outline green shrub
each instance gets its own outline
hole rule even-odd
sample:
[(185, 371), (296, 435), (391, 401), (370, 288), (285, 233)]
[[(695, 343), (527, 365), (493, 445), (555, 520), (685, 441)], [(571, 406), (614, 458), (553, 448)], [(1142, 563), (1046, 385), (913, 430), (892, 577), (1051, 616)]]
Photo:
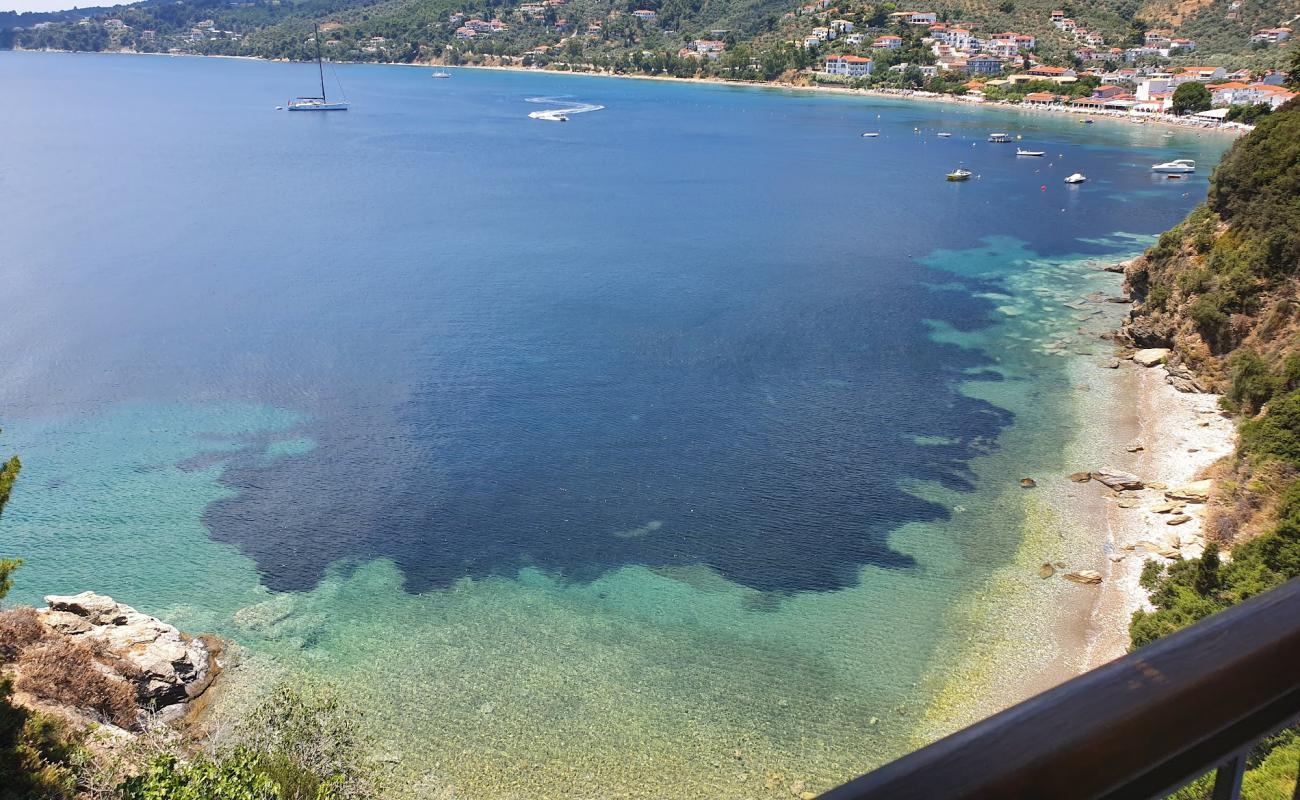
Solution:
[(237, 750), (226, 758), (215, 760), (200, 758), (188, 764), (181, 764), (173, 756), (161, 756), (154, 760), (142, 774), (128, 779), (118, 789), (119, 800), (282, 800), (280, 793), (273, 782), (258, 770), (256, 756), (247, 750)]
[(1167, 306), (1168, 301), (1171, 295), (1170, 289), (1161, 283), (1150, 288), (1147, 294), (1146, 301), (1148, 307), (1159, 310), (1164, 310)]
[(1177, 276), (1176, 281), (1178, 287), (1185, 295), (1200, 294), (1209, 291), (1213, 285), (1214, 274), (1209, 268), (1203, 267), (1193, 269), (1182, 272)]
[(1233, 354), (1228, 360), (1229, 387), (1226, 394), (1232, 403), (1257, 411), (1270, 399), (1278, 387), (1278, 381), (1271, 374), (1267, 363), (1255, 350), (1243, 349)]
[(1277, 458), (1300, 466), (1300, 390), (1293, 390), (1272, 400), (1265, 416), (1245, 422), (1242, 426), (1240, 440), (1242, 450), (1257, 456)]
[(1220, 337), (1228, 321), (1228, 317), (1224, 310), (1226, 297), (1216, 292), (1209, 292), (1196, 298), (1188, 309), (1188, 313), (1204, 337), (1212, 342)]
[(75, 796), (76, 776), (70, 764), (79, 746), (77, 739), (60, 721), (13, 704), (10, 700), (12, 689), (10, 680), (0, 678), (0, 800), (70, 800)]
[(1147, 251), (1146, 255), (1152, 262), (1163, 263), (1171, 259), (1178, 253), (1182, 239), (1182, 231), (1181, 226), (1175, 226), (1161, 235), (1154, 246)]
[(367, 757), (369, 743), (362, 734), (357, 712), (345, 706), (334, 692), (325, 687), (311, 687), (308, 691), (282, 684), (245, 720), (240, 735), (248, 747), (258, 755), (258, 769), (276, 783), (284, 800), (309, 800), (326, 797), (343, 799), (370, 797), (373, 792), (373, 770)]

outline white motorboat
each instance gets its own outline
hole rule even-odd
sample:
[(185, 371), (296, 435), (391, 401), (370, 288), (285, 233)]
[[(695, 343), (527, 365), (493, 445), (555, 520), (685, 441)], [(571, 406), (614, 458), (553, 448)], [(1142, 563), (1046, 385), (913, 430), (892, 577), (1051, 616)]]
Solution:
[(1045, 156), (1045, 151), (1040, 151), (1028, 150), (1021, 148), (1017, 148), (1016, 154), (1017, 156), (1040, 157)]
[(963, 168), (959, 168), (946, 175), (948, 181), (966, 181), (971, 177), (972, 172)]
[(948, 138), (952, 136), (952, 134), (948, 132), (939, 132), (936, 136), (943, 138)]
[(436, 78), (446, 79), (452, 77), (451, 73), (443, 71), (436, 71), (432, 73), (431, 77)]
[(1153, 165), (1150, 169), (1154, 172), (1169, 174), (1179, 174), (1194, 173), (1196, 169), (1196, 162), (1191, 159), (1178, 159), (1167, 162)]
[(992, 143), (1009, 143), (1013, 141), (1012, 137), (1006, 133), (993, 133), (988, 136), (988, 141)]
[(875, 138), (881, 135), (877, 132), (865, 132), (860, 135), (865, 138)]
[(1074, 173), (1063, 180), (1068, 184), (1080, 184), (1086, 181), (1086, 177), (1081, 173)]

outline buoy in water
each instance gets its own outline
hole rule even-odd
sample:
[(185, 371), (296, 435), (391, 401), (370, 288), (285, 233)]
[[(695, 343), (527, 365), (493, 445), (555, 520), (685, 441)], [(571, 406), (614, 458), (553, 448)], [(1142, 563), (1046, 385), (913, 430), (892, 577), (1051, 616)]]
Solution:
[(1043, 185), (1040, 187), (1040, 191), (1046, 191), (1047, 187), (1046, 185)]

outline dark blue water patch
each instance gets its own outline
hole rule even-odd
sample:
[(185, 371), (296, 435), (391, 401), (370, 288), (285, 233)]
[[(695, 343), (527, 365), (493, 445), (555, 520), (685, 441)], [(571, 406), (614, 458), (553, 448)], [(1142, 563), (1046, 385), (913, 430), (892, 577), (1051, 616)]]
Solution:
[[(830, 590), (853, 585), (862, 565), (908, 569), (912, 560), (888, 548), (887, 535), (904, 523), (945, 518), (946, 509), (899, 491), (904, 480), (934, 481), (956, 489), (972, 489), (968, 460), (988, 447), (1011, 418), (1008, 412), (960, 394), (956, 385), (989, 361), (979, 353), (933, 342), (922, 319), (941, 317), (961, 330), (987, 324), (989, 303), (964, 294), (930, 292), (915, 283), (837, 295), (832, 302), (796, 298), (735, 313), (713, 313), (689, 298), (646, 306), (631, 295), (580, 308), (560, 307), (516, 323), (529, 334), (509, 348), (485, 341), (447, 374), (432, 374), (398, 410), (401, 431), (382, 441), (368, 436), (365, 415), (323, 420), (306, 431), (319, 445), (309, 454), (273, 462), (237, 457), (223, 479), (237, 494), (209, 507), (205, 520), (215, 536), (230, 541), (255, 558), (269, 586), (279, 590), (309, 588), (334, 561), (388, 557), (400, 566), (412, 591), (449, 585), (463, 576), (512, 575), (532, 564), (572, 580), (589, 580), (628, 563), (658, 566), (705, 563), (737, 583), (766, 591)], [(940, 436), (954, 443), (938, 447), (916, 445), (916, 436)]]

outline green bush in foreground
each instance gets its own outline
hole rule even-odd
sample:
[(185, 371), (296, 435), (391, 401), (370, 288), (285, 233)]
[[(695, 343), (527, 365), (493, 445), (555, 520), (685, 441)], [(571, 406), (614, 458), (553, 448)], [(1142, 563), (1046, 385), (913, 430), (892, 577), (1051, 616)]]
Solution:
[(242, 722), (237, 737), (241, 744), (214, 757), (201, 757), (185, 762), (170, 754), (155, 758), (142, 773), (123, 782), (117, 790), (119, 800), (362, 800), (375, 796), (373, 773), (356, 714), (344, 706), (330, 690), (318, 687), (307, 690), (281, 685)]
[(1217, 545), (1210, 544), (1202, 558), (1176, 561), (1167, 567), (1150, 561), (1144, 569), (1141, 583), (1151, 591), (1152, 612), (1136, 611), (1130, 627), (1133, 648), (1141, 647), (1223, 609), (1280, 585), (1291, 578), (1300, 576), (1300, 481), (1296, 481), (1284, 491), (1279, 503), (1277, 524), (1274, 530), (1236, 547), (1229, 562), (1220, 564)]

